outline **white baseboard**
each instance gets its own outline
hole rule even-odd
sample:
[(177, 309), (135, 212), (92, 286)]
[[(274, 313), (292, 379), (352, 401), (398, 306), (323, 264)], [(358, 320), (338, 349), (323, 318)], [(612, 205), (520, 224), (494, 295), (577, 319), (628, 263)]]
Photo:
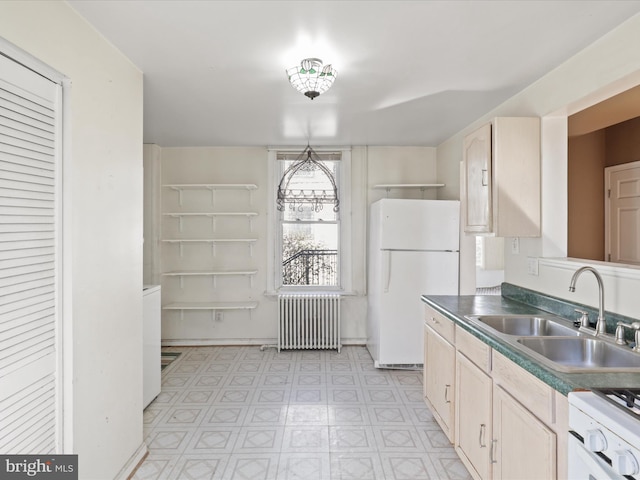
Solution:
[[(181, 346), (240, 346), (258, 345), (277, 346), (277, 339), (273, 338), (274, 339), (164, 339), (160, 342), (162, 346), (170, 346), (174, 347)], [(345, 346), (358, 345), (358, 346), (366, 344), (366, 338), (346, 338), (341, 340), (342, 345)]]
[(148, 449), (147, 444), (143, 442), (134, 453), (113, 480), (128, 480), (133, 477), (137, 469), (140, 465), (148, 453)]
[(162, 346), (230, 346), (267, 345), (277, 345), (277, 339), (273, 339), (164, 339), (160, 342)]

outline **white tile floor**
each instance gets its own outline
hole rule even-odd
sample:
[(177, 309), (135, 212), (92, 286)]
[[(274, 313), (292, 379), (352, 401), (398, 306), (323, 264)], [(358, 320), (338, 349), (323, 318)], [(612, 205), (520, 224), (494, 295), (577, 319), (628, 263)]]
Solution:
[(145, 479), (304, 480), (372, 480), (469, 479), (469, 475), (423, 401), (421, 372), (373, 369), (373, 361), (364, 347), (344, 347), (339, 355), (336, 351), (288, 351), (279, 353), (273, 349), (262, 351), (257, 347), (175, 347), (167, 350), (182, 351), (181, 355), (162, 372), (162, 392), (144, 412), (145, 437), (150, 453), (133, 478), (137, 480)]

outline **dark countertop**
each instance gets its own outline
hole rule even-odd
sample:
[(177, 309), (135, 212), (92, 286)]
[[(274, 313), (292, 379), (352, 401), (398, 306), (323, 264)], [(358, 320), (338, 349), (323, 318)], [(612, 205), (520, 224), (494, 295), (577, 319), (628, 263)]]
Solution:
[(422, 300), (426, 303), (497, 351), (516, 363), (550, 386), (564, 395), (576, 389), (605, 388), (640, 388), (640, 372), (602, 373), (565, 373), (549, 369), (499, 337), (477, 327), (466, 319), (464, 315), (537, 314), (543, 314), (548, 312), (527, 304), (502, 296), (493, 295), (481, 296), (455, 296), (423, 295)]

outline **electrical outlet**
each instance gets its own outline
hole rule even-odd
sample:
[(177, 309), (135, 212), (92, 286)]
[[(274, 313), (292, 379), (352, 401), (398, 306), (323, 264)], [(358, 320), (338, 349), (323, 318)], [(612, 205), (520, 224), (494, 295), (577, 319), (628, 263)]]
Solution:
[(223, 319), (223, 312), (219, 311), (216, 311), (215, 316), (215, 321), (217, 322), (221, 322)]
[(511, 253), (516, 255), (520, 253), (520, 249), (519, 238), (517, 237), (511, 239)]
[(528, 257), (527, 260), (527, 270), (529, 275), (538, 276), (538, 267), (539, 263), (537, 257)]

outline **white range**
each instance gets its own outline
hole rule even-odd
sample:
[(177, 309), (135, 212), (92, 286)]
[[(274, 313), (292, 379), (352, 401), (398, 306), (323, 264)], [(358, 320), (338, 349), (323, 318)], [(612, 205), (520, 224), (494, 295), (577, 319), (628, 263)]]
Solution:
[(569, 479), (619, 479), (636, 480), (640, 479), (640, 389), (598, 389), (591, 391), (569, 392), (569, 446), (568, 475)]

